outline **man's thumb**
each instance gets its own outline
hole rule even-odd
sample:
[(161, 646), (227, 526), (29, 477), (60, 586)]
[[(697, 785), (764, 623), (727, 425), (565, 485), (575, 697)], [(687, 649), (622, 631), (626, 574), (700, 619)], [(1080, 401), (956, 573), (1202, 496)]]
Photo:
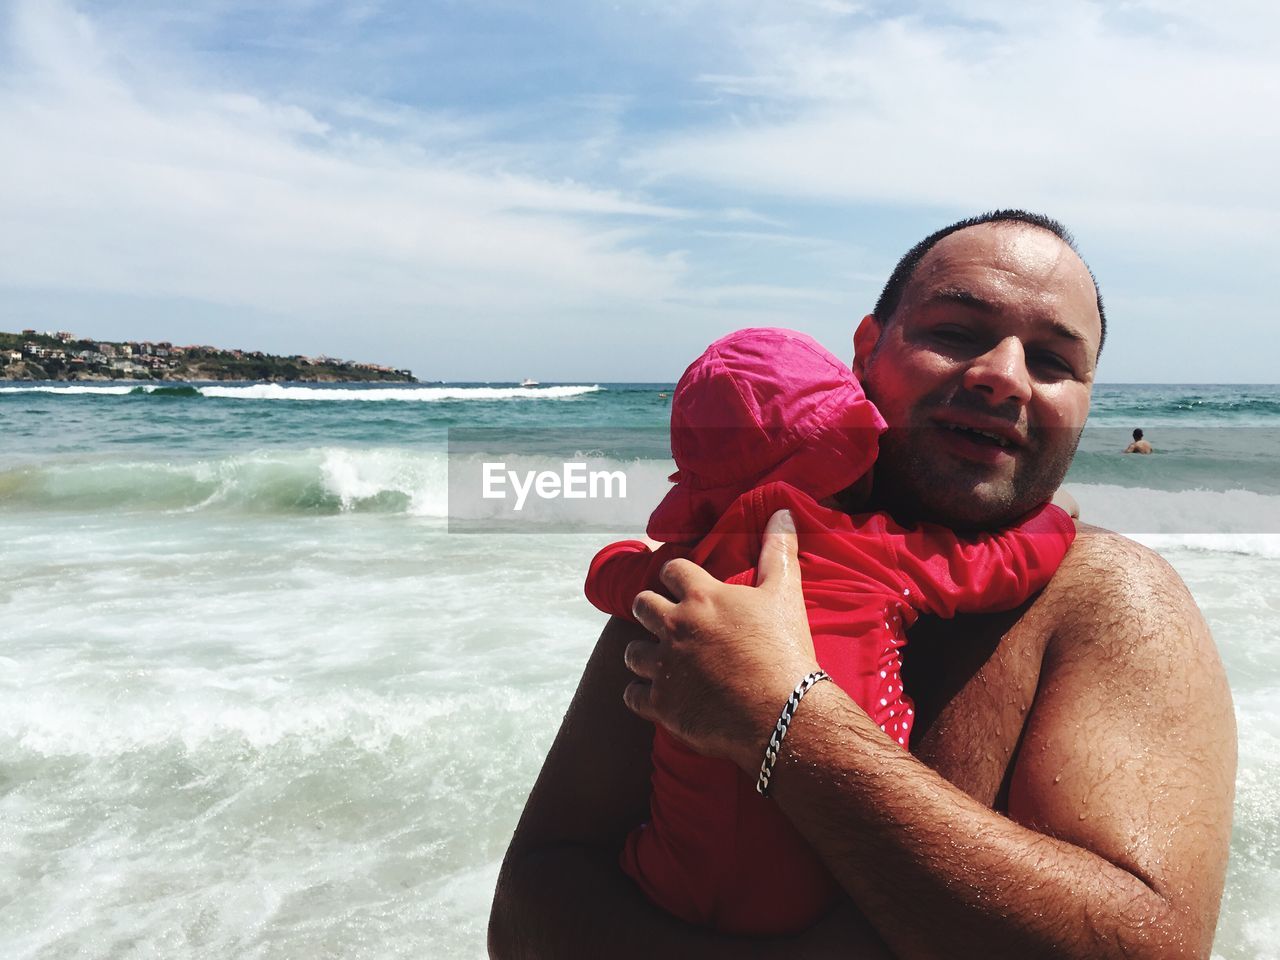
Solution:
[(798, 556), (798, 542), (794, 520), (790, 511), (784, 509), (776, 512), (770, 517), (764, 530), (759, 561), (757, 587), (769, 585), (779, 586), (799, 575)]

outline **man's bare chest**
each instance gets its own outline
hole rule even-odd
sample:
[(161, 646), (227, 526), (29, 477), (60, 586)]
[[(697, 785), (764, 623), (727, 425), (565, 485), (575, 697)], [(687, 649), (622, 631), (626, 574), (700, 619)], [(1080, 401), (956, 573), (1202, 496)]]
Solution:
[(918, 720), (912, 738), (911, 751), (927, 765), (984, 804), (1003, 810), (1009, 775), (1027, 717), (1033, 705), (1047, 636), (1025, 608), (1001, 614), (963, 617), (948, 621), (924, 617), (910, 632), (903, 670), (905, 690), (915, 699)]

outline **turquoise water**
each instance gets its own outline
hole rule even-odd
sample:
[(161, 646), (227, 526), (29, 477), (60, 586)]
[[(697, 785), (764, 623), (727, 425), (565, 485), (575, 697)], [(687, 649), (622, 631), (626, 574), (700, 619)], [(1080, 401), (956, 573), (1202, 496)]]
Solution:
[[(669, 384), (354, 386), (207, 385), (196, 387), (0, 383), (0, 535), (5, 545), (0, 610), (0, 947), (3, 957), (479, 957), (497, 862), (603, 619), (580, 598), (581, 575), (604, 532), (572, 532), (575, 504), (543, 504), (536, 533), (472, 536), (449, 533), (448, 431), (480, 427), (497, 447), (556, 437), (632, 478), (630, 502), (600, 506), (592, 522), (629, 531), (641, 523), (671, 468), (664, 447)], [(1280, 388), (1272, 386), (1102, 385), (1068, 485), (1089, 520), (1132, 532), (1161, 551), (1187, 580), (1220, 642), (1236, 698), (1242, 756), (1231, 869), (1215, 953), (1222, 958), (1275, 956), (1280, 933), (1280, 721), (1273, 706), (1280, 691), (1280, 524), (1272, 524), (1280, 497)], [(1146, 429), (1157, 455), (1123, 458), (1117, 452), (1135, 425)]]

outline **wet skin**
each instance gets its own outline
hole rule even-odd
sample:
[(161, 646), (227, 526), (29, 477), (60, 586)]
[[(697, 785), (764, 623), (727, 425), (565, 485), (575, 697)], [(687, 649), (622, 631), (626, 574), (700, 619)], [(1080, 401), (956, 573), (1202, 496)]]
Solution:
[(940, 241), (920, 263), (890, 321), (883, 326), (869, 315), (855, 332), (855, 371), (891, 428), (882, 439), (876, 470), (878, 503), (898, 513), (959, 526), (990, 527), (1006, 523), (1052, 496), (1069, 466), (1088, 412), (1101, 330), (1093, 282), (1080, 259), (1054, 236), (1042, 230), (991, 225), (963, 230)]
[[(921, 622), (911, 635), (905, 670), (919, 714), (910, 756), (892, 743), (832, 684), (818, 684), (802, 702), (773, 776), (774, 799), (827, 861), (852, 902), (799, 938), (747, 943), (690, 929), (650, 907), (615, 867), (622, 836), (647, 817), (649, 728), (644, 719), (663, 724), (707, 754), (728, 757), (753, 774), (780, 705), (798, 678), (815, 666), (791, 543), (777, 526), (762, 553), (760, 587), (726, 587), (682, 560), (668, 565), (663, 578), (679, 603), (642, 593), (636, 612), (652, 633), (614, 619), (603, 633), (516, 831), (499, 883), (490, 930), (494, 956), (939, 956), (1208, 957), (1225, 871), (1235, 764), (1235, 734), (1230, 699), (1212, 638), (1181, 580), (1159, 557), (1122, 537), (1085, 527), (1050, 585), (1020, 609), (1006, 614)], [(876, 501), (900, 514), (977, 526), (1003, 522), (1048, 496), (1062, 478), (1086, 416), (1100, 327), (1086, 268), (1058, 239), (1035, 229), (999, 225), (954, 233), (927, 255), (889, 324), (864, 319), (855, 337), (855, 367), (892, 427), (875, 472)], [(964, 435), (956, 427), (995, 433), (997, 441)]]

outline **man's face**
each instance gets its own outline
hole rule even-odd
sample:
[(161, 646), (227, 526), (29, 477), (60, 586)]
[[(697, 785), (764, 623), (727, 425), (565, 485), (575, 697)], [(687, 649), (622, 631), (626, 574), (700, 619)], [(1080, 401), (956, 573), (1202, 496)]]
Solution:
[(920, 262), (893, 316), (883, 329), (868, 315), (855, 333), (855, 371), (888, 423), (875, 469), (876, 504), (908, 517), (932, 520), (956, 527), (993, 527), (1006, 524), (1051, 496), (1068, 470), (1087, 416), (1101, 331), (1095, 289), (1085, 265), (1064, 243), (1047, 231), (1021, 224), (986, 224), (959, 231), (938, 242)]

